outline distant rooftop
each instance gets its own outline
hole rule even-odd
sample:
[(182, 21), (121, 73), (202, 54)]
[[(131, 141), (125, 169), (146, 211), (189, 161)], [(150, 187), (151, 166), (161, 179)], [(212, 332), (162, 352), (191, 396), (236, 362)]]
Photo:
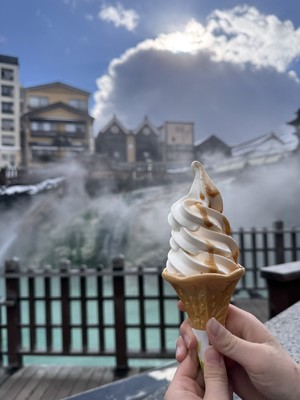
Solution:
[(0, 54), (0, 63), (4, 63), (16, 65), (19, 65), (19, 62), (17, 57), (15, 57), (3, 55)]

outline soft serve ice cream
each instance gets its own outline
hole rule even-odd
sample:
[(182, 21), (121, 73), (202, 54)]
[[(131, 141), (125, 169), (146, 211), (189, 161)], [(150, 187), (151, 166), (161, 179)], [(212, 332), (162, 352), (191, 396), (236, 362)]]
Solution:
[(172, 229), (170, 242), (171, 250), (169, 251), (167, 265), (163, 273), (163, 278), (171, 283), (185, 307), (199, 344), (199, 360), (203, 366), (204, 352), (208, 342), (205, 330), (206, 324), (209, 318), (214, 317), (224, 325), (231, 297), (238, 282), (244, 273), (244, 268), (238, 264), (238, 248), (231, 234), (230, 224), (223, 214), (223, 201), (220, 193), (207, 174), (200, 162), (194, 160), (192, 167), (194, 174), (194, 181), (188, 194), (173, 204), (168, 219)]
[(183, 197), (172, 205), (168, 220), (172, 228), (171, 239), (170, 241), (171, 249), (168, 255), (167, 269), (169, 273), (178, 273), (185, 276), (202, 273), (214, 273), (227, 274), (241, 267), (237, 263), (238, 251), (238, 247), (233, 239), (230, 235), (231, 231), (229, 222), (222, 213), (223, 209), (223, 202), (220, 193), (207, 174), (204, 168), (197, 160), (191, 164), (195, 174), (194, 181), (187, 196)]

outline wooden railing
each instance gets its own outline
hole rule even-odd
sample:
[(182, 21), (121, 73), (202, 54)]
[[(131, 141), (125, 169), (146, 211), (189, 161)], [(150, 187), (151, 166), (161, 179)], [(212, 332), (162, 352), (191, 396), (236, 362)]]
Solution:
[[(147, 268), (125, 269), (123, 257), (114, 258), (111, 268), (71, 268), (69, 261), (62, 262), (60, 268), (26, 269), (15, 259), (7, 261), (2, 279), (3, 291), (0, 307), (0, 364), (13, 369), (19, 368), (22, 364), (24, 356), (89, 356), (114, 357), (116, 367), (120, 370), (128, 368), (130, 360), (141, 359), (174, 359), (174, 346), (178, 333), (178, 328), (184, 317), (176, 308), (177, 298), (172, 288), (161, 277), (162, 268)], [(273, 230), (242, 230), (233, 233), (240, 247), (240, 263), (246, 266), (247, 273), (236, 289), (236, 295), (243, 290), (250, 296), (267, 296), (266, 281), (260, 275), (260, 267), (297, 260), (300, 253), (299, 239), (300, 233), (299, 229), (285, 230), (282, 223), (276, 223)]]
[[(6, 315), (2, 315), (0, 329), (1, 335), (0, 352), (2, 363), (12, 369), (21, 367), (23, 356), (92, 356), (115, 357), (115, 364), (119, 370), (128, 369), (128, 359), (165, 359), (174, 357), (174, 339), (178, 332), (178, 327), (183, 318), (183, 314), (176, 310), (176, 298), (173, 292), (161, 278), (161, 268), (124, 271), (124, 259), (119, 257), (113, 260), (112, 270), (90, 269), (83, 267), (79, 269), (70, 268), (70, 264), (66, 261), (62, 263), (59, 270), (43, 269), (22, 271), (17, 260), (6, 261), (4, 278), (5, 282), (6, 300), (3, 304), (6, 309)], [(168, 317), (166, 308), (168, 300), (174, 302), (172, 322), (167, 321)], [(132, 338), (128, 347), (128, 336)]]

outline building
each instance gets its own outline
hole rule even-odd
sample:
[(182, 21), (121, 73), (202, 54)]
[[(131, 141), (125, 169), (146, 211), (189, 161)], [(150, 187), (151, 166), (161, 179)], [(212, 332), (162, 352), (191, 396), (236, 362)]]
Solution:
[(298, 109), (296, 113), (296, 118), (291, 121), (287, 122), (287, 124), (293, 126), (295, 128), (295, 132), (296, 136), (300, 139), (300, 109)]
[(215, 135), (210, 136), (199, 140), (194, 144), (195, 158), (200, 161), (207, 166), (211, 166), (217, 162), (219, 162), (231, 156), (231, 147), (224, 142)]
[(141, 124), (136, 129), (130, 130), (123, 125), (115, 115), (99, 132), (96, 138), (96, 153), (105, 155), (113, 162), (131, 163), (144, 162), (153, 162), (162, 161), (163, 157), (161, 145), (161, 133), (155, 126), (154, 127), (146, 116)]
[(232, 148), (232, 157), (241, 157), (249, 159), (254, 159), (262, 157), (268, 157), (276, 155), (281, 155), (285, 153), (290, 151), (290, 144), (285, 143), (280, 137), (273, 132), (271, 132), (258, 137), (247, 141), (233, 147)]
[(179, 166), (185, 166), (189, 164), (194, 158), (194, 123), (178, 122), (165, 122), (162, 128), (164, 136), (164, 144), (165, 148), (164, 153), (164, 158), (167, 164)]
[(115, 115), (104, 128), (100, 130), (96, 138), (96, 153), (106, 155), (111, 161), (127, 163), (154, 163), (163, 162), (169, 166), (185, 166), (194, 160), (194, 124), (182, 122), (165, 122), (161, 127), (155, 127), (149, 120), (147, 115), (137, 128), (130, 130), (123, 125)]
[(0, 100), (1, 104), (0, 115), (0, 168), (10, 166), (19, 166), (21, 159), (20, 134), (20, 94), (19, 71), (19, 65), (18, 58), (2, 55), (0, 55)]
[(22, 155), (24, 165), (29, 166), (38, 166), (47, 162), (55, 162), (61, 160), (68, 155), (91, 153), (94, 151), (94, 141), (92, 132), (93, 118), (89, 115), (88, 110), (89, 93), (80, 89), (58, 82), (46, 84), (27, 88), (25, 88), (23, 94), (24, 98), (23, 103), (24, 105), (22, 117)]
[(108, 159), (113, 161), (120, 162), (130, 162), (135, 161), (135, 145), (132, 133), (114, 116), (102, 130), (98, 134), (95, 140), (95, 149), (96, 153), (107, 156)]

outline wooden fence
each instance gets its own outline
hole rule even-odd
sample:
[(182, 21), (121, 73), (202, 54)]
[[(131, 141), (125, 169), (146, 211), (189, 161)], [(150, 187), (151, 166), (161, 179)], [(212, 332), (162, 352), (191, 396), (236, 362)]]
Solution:
[[(124, 268), (124, 259), (119, 257), (114, 259), (111, 269), (91, 268), (71, 268), (69, 261), (63, 261), (59, 269), (23, 269), (17, 260), (11, 260), (6, 262), (2, 280), (3, 288), (3, 296), (0, 309), (0, 365), (13, 369), (19, 368), (22, 364), (24, 356), (89, 356), (114, 357), (116, 366), (119, 370), (128, 368), (130, 360), (141, 359), (174, 359), (174, 344), (178, 334), (178, 328), (184, 317), (176, 308), (177, 299), (173, 290), (161, 277), (162, 268), (138, 268), (128, 270)], [(247, 273), (236, 289), (236, 294), (243, 291), (250, 296), (266, 296), (267, 287), (264, 279), (260, 277), (259, 267), (300, 259), (300, 229), (285, 230), (281, 222), (277, 222), (272, 230), (242, 230), (233, 233), (240, 247), (240, 263), (246, 266)]]

